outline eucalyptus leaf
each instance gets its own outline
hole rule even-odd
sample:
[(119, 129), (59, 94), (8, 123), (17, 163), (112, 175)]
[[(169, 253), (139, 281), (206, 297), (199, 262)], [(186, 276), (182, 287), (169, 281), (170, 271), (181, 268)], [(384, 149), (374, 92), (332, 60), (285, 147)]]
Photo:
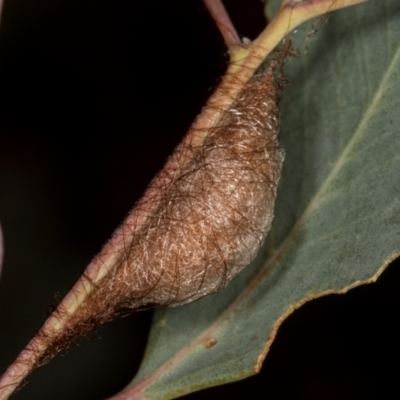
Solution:
[(271, 21), (272, 19), (279, 9), (281, 5), (281, 1), (279, 0), (268, 0), (265, 5), (265, 15), (268, 21)]
[(140, 370), (122, 398), (170, 399), (204, 388), (242, 379), (258, 372), (282, 321), (297, 308), (309, 300), (330, 293), (343, 293), (358, 285), (375, 281), (383, 270), (400, 253), (400, 181), (397, 176), (400, 169), (399, 101), (400, 85), (400, 3), (396, 0), (370, 2), (334, 13), (326, 24), (322, 23), (315, 35), (308, 35), (313, 25), (301, 28), (293, 37), (297, 48), (303, 48), (303, 55), (289, 60), (286, 71), (290, 81), (285, 90), (283, 99), (281, 140), (287, 154), (279, 190), (273, 226), (263, 249), (253, 263), (220, 293), (183, 307), (159, 309), (155, 314), (147, 350)]

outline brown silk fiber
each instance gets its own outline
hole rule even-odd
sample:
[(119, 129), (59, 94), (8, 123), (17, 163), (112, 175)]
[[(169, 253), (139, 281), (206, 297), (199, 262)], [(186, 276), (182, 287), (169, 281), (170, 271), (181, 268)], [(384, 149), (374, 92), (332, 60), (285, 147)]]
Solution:
[(74, 314), (68, 318), (67, 328), (49, 338), (49, 348), (40, 360), (45, 361), (76, 338), (85, 334), (95, 326), (130, 310), (153, 305), (182, 305), (221, 289), (256, 257), (270, 228), (273, 217), (274, 204), (284, 153), (278, 142), (279, 120), (278, 99), (280, 91), (271, 72), (255, 75), (229, 109), (223, 112), (221, 118), (207, 133), (202, 145), (190, 145), (186, 142), (178, 146), (174, 153), (178, 160), (181, 154), (187, 161), (181, 165), (175, 163), (173, 168), (166, 168), (156, 177), (161, 186), (147, 201), (151, 204), (151, 214), (141, 215), (142, 224), (126, 240), (126, 245), (115, 268), (97, 284), (87, 299)]

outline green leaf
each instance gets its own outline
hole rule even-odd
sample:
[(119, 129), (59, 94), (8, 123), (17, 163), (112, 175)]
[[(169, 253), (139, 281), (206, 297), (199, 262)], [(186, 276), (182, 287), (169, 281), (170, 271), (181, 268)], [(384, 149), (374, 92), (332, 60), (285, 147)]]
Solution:
[(264, 13), (268, 21), (271, 21), (279, 9), (281, 4), (281, 0), (267, 0), (265, 6), (265, 8)]
[(286, 158), (277, 201), (274, 224), (263, 250), (255, 261), (221, 293), (183, 307), (159, 309), (155, 315), (147, 349), (140, 371), (130, 386), (127, 398), (121, 395), (115, 398), (171, 399), (204, 388), (242, 379), (258, 372), (281, 322), (297, 308), (309, 300), (330, 293), (342, 293), (355, 286), (375, 281), (386, 266), (400, 253), (400, 182), (398, 175), (400, 168), (400, 112), (400, 3), (396, 0), (380, 0), (336, 12), (312, 37), (308, 37), (309, 27), (301, 29), (294, 36), (299, 46), (307, 41), (308, 55), (291, 59), (286, 68), (291, 81), (284, 92), (281, 140), (286, 151)]

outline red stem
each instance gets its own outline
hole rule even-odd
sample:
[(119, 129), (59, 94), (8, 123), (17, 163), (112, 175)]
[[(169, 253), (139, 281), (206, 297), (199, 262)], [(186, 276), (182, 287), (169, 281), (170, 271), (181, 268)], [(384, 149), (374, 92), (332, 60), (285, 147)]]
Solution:
[(234, 27), (232, 22), (221, 0), (203, 0), (211, 16), (215, 22), (223, 37), (226, 44), (229, 49), (242, 44), (242, 42)]

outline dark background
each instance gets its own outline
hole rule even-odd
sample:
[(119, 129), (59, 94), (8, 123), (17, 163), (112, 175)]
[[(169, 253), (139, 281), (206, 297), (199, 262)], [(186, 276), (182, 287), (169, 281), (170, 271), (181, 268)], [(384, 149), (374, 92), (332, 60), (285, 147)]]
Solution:
[[(179, 141), (217, 83), (227, 60), (222, 40), (200, 0), (11, 0), (6, 2), (0, 32), (0, 217), (5, 238), (5, 259), (0, 286), (0, 371), (6, 368), (45, 320), (47, 311), (63, 295), (118, 225)], [(329, 296), (306, 304), (284, 322), (259, 375), (240, 382), (188, 395), (186, 399), (395, 399), (400, 394), (397, 362), (399, 358), (399, 262), (394, 262), (376, 284), (361, 287), (341, 296)], [(131, 379), (139, 366), (151, 320), (151, 312), (142, 312), (101, 327), (89, 341), (82, 342), (32, 375), (28, 384), (13, 398), (22, 399), (104, 399), (122, 389)], [(240, 34), (253, 38), (264, 27), (260, 0), (231, 0), (226, 3)]]

